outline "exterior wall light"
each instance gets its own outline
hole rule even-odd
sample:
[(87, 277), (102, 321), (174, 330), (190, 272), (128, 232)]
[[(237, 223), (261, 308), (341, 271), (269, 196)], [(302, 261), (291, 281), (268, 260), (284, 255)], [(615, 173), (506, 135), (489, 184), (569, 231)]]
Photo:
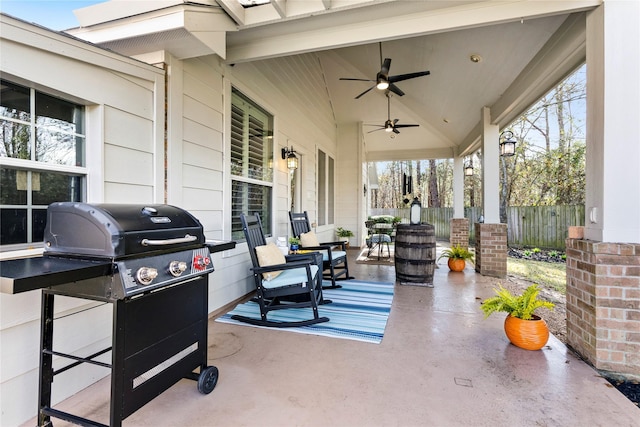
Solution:
[(473, 176), (474, 170), (472, 162), (470, 162), (466, 164), (464, 168), (464, 175), (467, 176)]
[(421, 222), (421, 204), (417, 197), (414, 197), (410, 207), (410, 223), (413, 224), (420, 224)]
[(293, 170), (297, 169), (299, 165), (298, 160), (298, 159), (295, 154), (295, 152), (291, 146), (291, 148), (285, 147), (286, 148), (282, 148), (281, 153), (282, 159), (286, 159), (287, 163), (287, 167), (289, 170)]
[(499, 140), (500, 150), (500, 156), (506, 157), (513, 156), (515, 152), (516, 141), (512, 132), (510, 131), (505, 131), (500, 134)]

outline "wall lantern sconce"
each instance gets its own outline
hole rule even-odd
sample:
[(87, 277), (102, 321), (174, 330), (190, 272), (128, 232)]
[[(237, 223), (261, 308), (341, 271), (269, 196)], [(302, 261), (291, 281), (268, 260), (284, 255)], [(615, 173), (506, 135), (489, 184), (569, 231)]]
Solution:
[(282, 148), (281, 153), (282, 159), (286, 159), (287, 163), (287, 167), (289, 170), (293, 170), (297, 169), (299, 165), (298, 160), (298, 159), (295, 154), (295, 152), (291, 146), (291, 148), (285, 147), (286, 148)]
[(516, 141), (512, 132), (510, 131), (505, 131), (500, 134), (499, 142), (500, 148), (500, 156), (506, 157), (513, 156), (515, 152)]
[(466, 164), (464, 168), (464, 175), (467, 176), (473, 176), (474, 171), (473, 164), (470, 162)]
[(421, 222), (421, 204), (417, 197), (414, 197), (410, 207), (410, 223), (413, 224), (420, 224)]

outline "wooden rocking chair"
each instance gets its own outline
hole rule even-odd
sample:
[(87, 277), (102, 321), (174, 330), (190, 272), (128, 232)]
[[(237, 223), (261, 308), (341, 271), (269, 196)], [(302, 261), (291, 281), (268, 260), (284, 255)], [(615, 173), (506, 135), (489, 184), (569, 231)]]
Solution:
[[(346, 242), (341, 241), (335, 242), (327, 242), (319, 243), (313, 232), (312, 234), (307, 212), (301, 213), (297, 213), (289, 212), (290, 220), (293, 236), (300, 238), (301, 240), (300, 248), (306, 250), (314, 250), (322, 253), (323, 259), (323, 278), (331, 281), (332, 285), (324, 287), (326, 289), (341, 288), (341, 285), (336, 284), (336, 280), (340, 280), (355, 279), (349, 275), (349, 271), (346, 248)], [(313, 244), (304, 244), (301, 235), (308, 233), (311, 237)]]
[[(233, 319), (255, 325), (273, 327), (292, 327), (305, 326), (330, 321), (328, 317), (319, 317), (318, 306), (331, 302), (322, 298), (322, 280), (319, 271), (320, 256), (316, 253), (285, 256), (274, 243), (267, 244), (263, 231), (259, 213), (254, 216), (246, 216), (241, 213), (241, 220), (253, 266), (252, 270), (255, 282), (257, 293), (255, 300), (259, 305), (261, 318), (257, 319), (244, 316), (234, 315)], [(271, 321), (266, 318), (270, 311), (291, 308), (311, 308), (314, 317), (298, 321)]]

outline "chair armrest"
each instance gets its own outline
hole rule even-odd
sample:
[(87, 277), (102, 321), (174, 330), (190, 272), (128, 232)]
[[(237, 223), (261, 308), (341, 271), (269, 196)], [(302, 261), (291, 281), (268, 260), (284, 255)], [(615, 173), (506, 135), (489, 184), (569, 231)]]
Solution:
[(334, 242), (321, 242), (320, 245), (341, 246), (346, 244), (346, 242), (342, 241), (336, 241)]
[(344, 241), (337, 241), (335, 242), (324, 242), (320, 244), (323, 245), (328, 245), (332, 247), (339, 247), (341, 251), (346, 251), (346, 242)]
[(298, 261), (303, 261), (310, 262), (314, 264), (316, 263), (316, 253), (307, 253), (303, 254), (291, 254), (285, 255), (285, 260), (286, 258), (287, 263)]
[(330, 245), (322, 245), (318, 246), (301, 246), (300, 249), (305, 250), (317, 250), (315, 251), (322, 250), (331, 250), (332, 246)]

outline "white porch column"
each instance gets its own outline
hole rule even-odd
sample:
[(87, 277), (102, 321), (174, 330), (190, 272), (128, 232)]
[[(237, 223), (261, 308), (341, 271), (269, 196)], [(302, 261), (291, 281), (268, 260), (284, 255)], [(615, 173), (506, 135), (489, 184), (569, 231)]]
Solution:
[(587, 91), (586, 178), (586, 217), (584, 238), (567, 239), (567, 343), (598, 370), (619, 375), (640, 377), (640, 366), (638, 356), (640, 352), (640, 302), (637, 297), (640, 293), (640, 170), (639, 122), (640, 112), (640, 44), (640, 3), (636, 1), (605, 0), (601, 6), (588, 13), (586, 24)]
[(461, 157), (454, 157), (453, 168), (453, 208), (454, 206), (453, 218), (464, 218), (464, 159)]
[(608, 242), (640, 243), (640, 150), (639, 138), (640, 132), (640, 58), (640, 26), (640, 4), (636, 1), (618, 1), (606, 0), (602, 6), (589, 14), (587, 20), (587, 97), (586, 204), (585, 239)]
[(482, 159), (483, 207), (484, 222), (491, 224), (500, 222), (499, 209), (499, 140), (498, 126), (491, 124), (490, 107), (483, 107), (482, 112), (482, 121), (483, 125), (482, 140), (482, 146), (483, 154)]

